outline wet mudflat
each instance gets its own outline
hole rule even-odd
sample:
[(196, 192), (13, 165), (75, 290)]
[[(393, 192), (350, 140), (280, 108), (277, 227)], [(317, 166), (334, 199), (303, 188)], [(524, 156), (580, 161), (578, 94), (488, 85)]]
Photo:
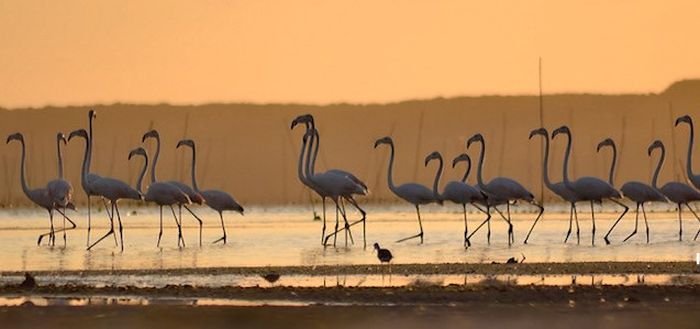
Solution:
[[(517, 328), (588, 328), (592, 327), (639, 328), (673, 327), (678, 328), (697, 328), (700, 286), (651, 286), (621, 287), (615, 286), (523, 287), (496, 284), (492, 285), (438, 287), (432, 286), (417, 286), (401, 288), (351, 288), (345, 287), (323, 288), (231, 288), (213, 290), (193, 287), (169, 287), (164, 289), (92, 288), (87, 290), (75, 287), (57, 291), (54, 286), (35, 289), (31, 294), (50, 294), (54, 302), (44, 304), (37, 298), (15, 306), (0, 307), (0, 323), (11, 324), (17, 328), (35, 328), (50, 322), (54, 328), (75, 328), (87, 324), (94, 328), (109, 328), (129, 326), (155, 328), (182, 328), (187, 327), (288, 328), (292, 327), (315, 328), (334, 326), (342, 328), (383, 327), (419, 328), (430, 326), (461, 328), (473, 326)], [(86, 303), (84, 294), (94, 296)], [(275, 300), (285, 300), (288, 304), (278, 304)], [(230, 305), (221, 301), (233, 301)]]

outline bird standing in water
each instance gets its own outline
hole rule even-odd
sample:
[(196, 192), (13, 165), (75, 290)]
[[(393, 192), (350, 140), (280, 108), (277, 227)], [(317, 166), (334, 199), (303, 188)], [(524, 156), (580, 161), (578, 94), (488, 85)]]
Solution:
[(382, 248), (381, 249), (379, 243), (374, 243), (374, 248), (377, 252), (377, 257), (380, 261), (382, 263), (390, 263), (390, 262), (393, 258), (393, 256), (390, 250)]
[[(381, 246), (377, 243), (374, 243), (374, 248), (377, 252), (377, 257), (380, 261), (380, 263), (385, 264), (385, 263), (389, 265), (389, 279), (391, 282), (391, 263), (390, 263), (393, 258), (393, 256), (390, 250), (379, 247)], [(384, 274), (382, 272), (382, 279), (383, 281), (383, 276)]]

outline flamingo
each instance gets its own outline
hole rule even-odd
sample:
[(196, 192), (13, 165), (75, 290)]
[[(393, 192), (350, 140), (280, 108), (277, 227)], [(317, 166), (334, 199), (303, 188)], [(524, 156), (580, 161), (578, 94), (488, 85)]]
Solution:
[[(325, 245), (326, 216), (326, 209), (325, 202), (326, 196), (324, 191), (311, 183), (305, 175), (306, 170), (301, 168), (308, 168), (308, 164), (304, 167), (304, 156), (306, 148), (306, 142), (313, 134), (310, 123), (312, 119), (311, 115), (303, 115), (296, 118), (292, 121), (291, 128), (292, 130), (298, 123), (304, 123), (306, 127), (306, 132), (303, 138), (303, 143), (298, 162), (298, 177), (301, 182), (315, 192), (321, 197), (322, 203), (323, 222), (321, 238), (321, 244)], [(310, 154), (312, 145), (309, 143), (309, 148), (308, 153)]]
[[(306, 176), (309, 171), (309, 166), (304, 166), (304, 169), (302, 171), (302, 166), (304, 162), (304, 157), (306, 150), (307, 142), (314, 136), (314, 132), (310, 128), (307, 122), (307, 130), (303, 137), (298, 164), (297, 173), (299, 178), (302, 183), (310, 188), (316, 192), (322, 199), (323, 211), (323, 225), (321, 239), (321, 244), (324, 245), (326, 244), (325, 228), (326, 230), (325, 217), (326, 212), (325, 205), (325, 199), (327, 196), (325, 191), (324, 191), (318, 186), (312, 183)], [(308, 159), (310, 152), (311, 154), (312, 143), (308, 143), (309, 149), (308, 147), (307, 157)], [(338, 211), (337, 207), (335, 211)]]
[[(332, 200), (336, 207), (336, 224), (334, 232), (325, 237), (324, 244), (326, 246), (328, 240), (332, 235), (334, 238), (334, 246), (335, 246), (337, 234), (343, 230), (338, 230), (338, 210), (341, 214), (345, 224), (344, 228), (345, 232), (345, 244), (347, 248), (347, 236), (350, 234), (350, 240), (354, 243), (350, 230), (350, 227), (342, 201), (344, 199), (357, 206), (357, 204), (351, 194), (364, 194), (365, 190), (361, 185), (356, 183), (348, 176), (339, 171), (329, 171), (321, 173), (313, 173), (311, 165), (307, 165), (306, 170), (306, 175), (307, 179), (311, 184), (316, 186), (324, 195)], [(317, 136), (317, 132), (314, 127), (312, 130), (311, 142), (313, 145), (315, 136)], [(307, 164), (311, 164), (310, 153), (307, 153)]]
[[(353, 195), (366, 195), (368, 191), (367, 185), (350, 172), (338, 169), (330, 169), (323, 173), (319, 174), (315, 174), (315, 168), (316, 158), (318, 154), (318, 147), (320, 143), (320, 137), (316, 128), (312, 128), (311, 144), (315, 142), (313, 159), (306, 162), (309, 164), (307, 174), (312, 184), (317, 184), (323, 191), (324, 187), (323, 183), (316, 182), (320, 179), (329, 179), (325, 177), (332, 177), (334, 184), (338, 184), (340, 201), (338, 210), (341, 211), (346, 222), (346, 226), (339, 230), (337, 219), (334, 232), (325, 238), (324, 245), (332, 235), (333, 236), (335, 245), (337, 233), (345, 230), (350, 236), (352, 241), (352, 236), (350, 230), (351, 227), (359, 223), (363, 223), (363, 248), (366, 248), (366, 212), (359, 205)], [(359, 211), (361, 215), (361, 219), (347, 225), (346, 213), (343, 200), (348, 202)], [(331, 199), (336, 187), (331, 187), (330, 190)]]
[[(201, 205), (204, 200), (202, 196), (189, 186), (178, 181), (165, 181), (164, 183), (173, 185), (188, 197), (188, 201), (179, 204), (179, 207), (184, 207), (197, 221), (199, 225), (199, 243), (202, 247), (202, 234), (203, 222), (187, 205), (189, 202)], [(156, 164), (159, 158), (160, 148), (160, 140), (159, 133), (155, 130), (151, 130), (143, 135), (142, 142), (144, 142), (149, 138), (154, 138), (156, 141), (156, 149), (151, 168), (151, 181), (152, 183), (156, 181), (156, 173), (155, 175)], [(180, 216), (180, 222), (183, 220)]]
[[(63, 170), (63, 161), (61, 147), (61, 143), (65, 144), (67, 143), (65, 135), (59, 132), (57, 135), (57, 160), (58, 178), (50, 181), (47, 184), (47, 189), (50, 198), (54, 200), (55, 206), (57, 208), (63, 208), (63, 214), (69, 207), (69, 203), (74, 210), (71, 202), (73, 189), (71, 184), (64, 179)], [(63, 231), (64, 247), (66, 244), (66, 231), (71, 230), (76, 228), (76, 224), (69, 218), (63, 215), (63, 228), (59, 231)], [(71, 226), (70, 228), (65, 228), (65, 223), (66, 219), (70, 222)], [(55, 233), (52, 238), (55, 240)], [(40, 240), (44, 236), (40, 236)]]
[(216, 243), (222, 241), (226, 245), (227, 237), (222, 212), (225, 211), (235, 211), (242, 215), (244, 214), (244, 209), (241, 205), (237, 203), (231, 195), (223, 191), (217, 190), (205, 190), (203, 191), (199, 189), (196, 180), (196, 150), (194, 141), (190, 139), (184, 139), (179, 141), (176, 147), (187, 146), (192, 149), (192, 165), (191, 169), (192, 183), (192, 188), (204, 198), (204, 201), (209, 207), (218, 212), (221, 222), (223, 232), (223, 236), (212, 243)]
[(478, 141), (481, 145), (481, 149), (477, 173), (477, 178), (478, 186), (482, 192), (486, 195), (490, 202), (494, 204), (494, 209), (499, 204), (505, 203), (507, 207), (507, 219), (505, 219), (508, 224), (508, 241), (509, 247), (514, 241), (513, 227), (510, 212), (510, 202), (520, 200), (526, 201), (539, 209), (539, 212), (533, 223), (533, 228), (544, 212), (544, 207), (538, 204), (535, 200), (533, 194), (526, 189), (519, 183), (512, 179), (504, 177), (498, 177), (485, 184), (483, 180), (482, 171), (486, 148), (484, 139), (482, 135), (478, 133), (470, 138), (467, 142), (467, 149), (474, 143)]
[[(543, 179), (547, 188), (564, 200), (570, 203), (570, 208), (569, 227), (564, 242), (565, 244), (567, 242), (572, 230), (572, 223), (575, 219), (576, 227), (576, 231), (577, 243), (580, 243), (580, 231), (577, 216), (576, 202), (579, 201), (576, 194), (565, 186), (563, 182), (552, 183), (549, 177), (548, 169), (549, 151), (550, 145), (548, 131), (544, 128), (539, 128), (534, 130), (530, 134), (529, 139), (532, 139), (535, 135), (540, 135), (544, 137), (545, 144), (543, 166)], [(525, 240), (526, 244), (534, 225), (532, 226)]]
[[(652, 187), (659, 189), (669, 200), (678, 206), (679, 232), (679, 241), (682, 241), (682, 205), (686, 206), (700, 222), (697, 215), (688, 203), (700, 200), (700, 192), (685, 184), (678, 182), (669, 182), (660, 188), (657, 187), (657, 180), (665, 158), (665, 148), (663, 144), (660, 140), (656, 140), (649, 146), (648, 153), (650, 157), (654, 149), (659, 148), (661, 151), (660, 157), (652, 180)], [(699, 229), (695, 236), (694, 240), (697, 238), (700, 231)]]
[[(452, 163), (453, 169), (458, 162), (467, 161), (467, 168), (461, 180), (451, 181), (445, 185), (441, 196), (437, 189), (437, 184), (435, 184), (433, 193), (438, 199), (450, 201), (456, 204), (462, 205), (465, 226), (464, 237), (464, 246), (467, 247), (471, 245), (468, 236), (468, 226), (466, 210), (466, 205), (469, 204), (488, 215), (488, 213), (477, 205), (477, 203), (485, 204), (486, 200), (483, 194), (476, 188), (466, 183), (471, 167), (471, 161), (468, 155), (464, 153), (456, 157)], [(426, 159), (426, 163), (433, 159), (439, 159), (439, 162), (442, 163), (442, 155), (438, 152), (432, 152)]]
[(595, 235), (596, 229), (594, 211), (594, 201), (600, 202), (604, 199), (608, 199), (624, 208), (623, 212), (618, 219), (623, 217), (628, 210), (627, 206), (617, 200), (623, 197), (612, 185), (607, 182), (595, 177), (582, 177), (574, 181), (570, 181), (568, 175), (568, 162), (570, 157), (572, 140), (571, 133), (567, 126), (561, 126), (552, 133), (552, 139), (561, 134), (566, 134), (568, 138), (563, 168), (563, 181), (566, 187), (574, 192), (578, 197), (580, 201), (590, 201), (592, 224), (592, 245), (595, 245)]
[(689, 115), (683, 115), (685, 116), (678, 117), (675, 122), (676, 127), (683, 123), (687, 123), (689, 127), (689, 142), (688, 146), (686, 167), (687, 175), (692, 184), (696, 189), (700, 189), (700, 175), (696, 175), (693, 173), (692, 162), (692, 157), (694, 141), (694, 125), (692, 119)]
[[(635, 227), (632, 233), (627, 236), (623, 241), (624, 243), (637, 233), (638, 227), (639, 209), (641, 206), (646, 228), (646, 242), (649, 243), (649, 230), (644, 207), (645, 202), (661, 201), (666, 202), (666, 197), (657, 189), (644, 183), (637, 181), (631, 181), (623, 184), (620, 190), (625, 197), (635, 202), (636, 203), (635, 218)], [(611, 138), (607, 138), (598, 144), (597, 151), (599, 152), (603, 147), (607, 146), (611, 147), (613, 154), (612, 162), (609, 177), (609, 182), (611, 186), (615, 186), (613, 182), (617, 156), (617, 149), (614, 142)], [(608, 237), (620, 220), (620, 217), (611, 227), (605, 236), (605, 241), (609, 243)]]
[(130, 151), (128, 158), (129, 160), (136, 155), (144, 156), (144, 168), (137, 182), (136, 188), (138, 192), (144, 196), (144, 201), (156, 203), (159, 207), (160, 219), (159, 233), (157, 243), (157, 247), (159, 247), (163, 231), (163, 206), (168, 206), (171, 210), (178, 228), (178, 247), (186, 245), (181, 231), (181, 211), (179, 221), (172, 206), (176, 204), (179, 206), (190, 202), (186, 195), (175, 186), (164, 182), (158, 182), (154, 181), (153, 168), (151, 166), (152, 180), (144, 194), (141, 189), (142, 178), (148, 164), (148, 157), (144, 148), (140, 147)]
[(391, 137), (386, 136), (376, 141), (373, 148), (376, 148), (384, 143), (390, 146), (390, 158), (388, 166), (387, 180), (389, 189), (398, 197), (414, 205), (416, 209), (418, 222), (420, 230), (418, 234), (401, 239), (395, 242), (399, 243), (416, 238), (420, 238), (420, 242), (422, 245), (424, 234), (420, 214), (420, 205), (426, 205), (437, 201), (433, 192), (428, 188), (422, 185), (415, 183), (406, 183), (399, 186), (395, 186), (393, 180), (393, 166), (395, 154), (395, 150), (394, 143)]
[[(117, 219), (119, 226), (120, 243), (121, 251), (124, 251), (123, 227), (118, 208), (118, 201), (122, 199), (142, 200), (142, 196), (138, 191), (122, 181), (113, 178), (101, 177), (95, 175), (89, 183), (89, 189), (92, 195), (99, 196), (109, 201), (111, 210), (111, 215), (108, 211), (110, 222), (110, 229), (106, 234), (90, 245), (86, 248), (90, 250), (101, 241), (114, 233), (114, 215), (116, 210)], [(85, 139), (85, 152), (81, 174), (84, 181), (89, 181), (87, 169), (89, 161), (90, 145), (88, 132), (83, 129), (79, 129), (70, 133), (68, 140), (69, 141), (74, 137), (81, 137)]]
[[(322, 233), (323, 245), (326, 245), (329, 238), (333, 236), (335, 246), (337, 234), (341, 231), (346, 231), (346, 240), (349, 233), (352, 242), (352, 235), (349, 228), (354, 225), (361, 222), (363, 223), (363, 245), (366, 249), (366, 213), (358, 204), (352, 194), (365, 195), (368, 190), (366, 184), (350, 172), (338, 169), (331, 169), (321, 174), (315, 174), (315, 165), (320, 143), (320, 137), (315, 127), (313, 116), (309, 114), (297, 116), (292, 123), (292, 130), (298, 123), (304, 123), (307, 131), (312, 133), (308, 152), (306, 158), (307, 163), (306, 168), (306, 180), (301, 182), (310, 187), (321, 196), (324, 211)], [(334, 232), (323, 238), (326, 229), (325, 210), (325, 199), (328, 198), (334, 199), (335, 192), (341, 193), (338, 202), (334, 201), (336, 204), (336, 211), (340, 211), (346, 223), (345, 228), (338, 229), (338, 215), (336, 212), (336, 225)], [(347, 223), (346, 213), (342, 200), (345, 200), (355, 207), (361, 214), (361, 219), (351, 224)], [(318, 180), (325, 180), (324, 184), (336, 184), (339, 186), (324, 186), (314, 181), (314, 177)], [(312, 145), (314, 148), (313, 157), (311, 157), (311, 153)]]
[[(65, 217), (65, 213), (60, 210), (56, 205), (54, 199), (50, 196), (47, 188), (29, 189), (26, 179), (26, 170), (25, 166), (26, 154), (26, 149), (24, 137), (21, 133), (16, 133), (9, 135), (6, 141), (8, 144), (12, 141), (17, 141), (21, 144), (20, 177), (21, 187), (27, 198), (37, 205), (45, 209), (49, 213), (50, 225), (50, 233), (41, 234), (38, 239), (37, 246), (41, 243), (43, 236), (50, 235), (50, 243), (55, 243), (54, 235), (55, 233), (53, 222), (53, 210), (55, 210)], [(72, 203), (67, 204), (72, 206)]]
[[(303, 137), (303, 141), (298, 161), (298, 165), (297, 172), (299, 180), (305, 185), (310, 188), (318, 194), (322, 198), (323, 214), (323, 224), (321, 238), (321, 243), (323, 246), (325, 239), (326, 222), (325, 217), (326, 213), (325, 204), (325, 197), (322, 191), (314, 185), (310, 183), (306, 177), (302, 168), (305, 168), (304, 163), (304, 157), (306, 150), (307, 143), (309, 139), (313, 134), (311, 130), (310, 131), (307, 126), (307, 130)], [(309, 142), (309, 153), (311, 148), (311, 144)], [(297, 124), (293, 122), (292, 127)]]
[[(89, 131), (88, 138), (88, 150), (85, 158), (83, 162), (83, 166), (81, 170), (87, 172), (86, 176), (81, 174), (81, 186), (87, 197), (88, 218), (87, 233), (87, 241), (86, 246), (90, 248), (91, 218), (91, 196), (99, 196), (95, 191), (91, 189), (91, 184), (101, 178), (99, 175), (90, 172), (90, 168), (93, 145), (93, 120), (97, 116), (95, 110), (88, 110), (88, 127)], [(113, 218), (113, 214), (110, 214), (107, 204), (104, 198), (102, 200), (104, 204), (106, 212), (109, 218)], [(117, 244), (116, 235), (114, 237), (115, 245)]]

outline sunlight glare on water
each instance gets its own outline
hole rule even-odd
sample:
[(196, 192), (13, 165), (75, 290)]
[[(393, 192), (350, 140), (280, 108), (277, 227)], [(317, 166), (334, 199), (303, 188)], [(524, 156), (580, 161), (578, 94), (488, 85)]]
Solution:
[[(699, 225), (691, 214), (684, 215), (684, 242), (678, 242), (678, 221), (675, 213), (666, 211), (648, 212), (651, 231), (651, 244), (645, 244), (644, 221), (640, 219), (639, 233), (625, 244), (620, 242), (633, 228), (634, 216), (632, 212), (625, 217), (611, 237), (612, 245), (606, 246), (602, 238), (614, 219), (615, 213), (596, 214), (597, 234), (596, 247), (590, 246), (591, 229), (589, 212), (580, 212), (581, 244), (577, 246), (574, 232), (568, 244), (562, 244), (568, 225), (568, 213), (548, 211), (535, 229), (528, 245), (521, 244), (535, 216), (531, 213), (514, 213), (516, 244), (508, 248), (504, 220), (493, 218), (491, 245), (486, 244), (485, 227), (472, 238), (473, 246), (466, 251), (462, 246), (464, 226), (461, 213), (456, 206), (427, 206), (422, 214), (426, 242), (420, 246), (416, 240), (396, 244), (397, 239), (417, 233), (418, 227), (412, 207), (403, 205), (368, 206), (367, 229), (367, 250), (363, 249), (361, 224), (352, 228), (355, 244), (344, 248), (344, 235), (338, 235), (337, 248), (320, 246), (321, 221), (312, 221), (312, 214), (308, 207), (250, 207), (245, 216), (230, 213), (225, 215), (229, 243), (225, 245), (210, 243), (222, 235), (217, 213), (201, 207), (195, 210), (205, 222), (202, 247), (198, 247), (198, 230), (194, 217), (183, 215), (186, 248), (177, 249), (177, 233), (172, 215), (164, 217), (165, 229), (160, 249), (156, 247), (158, 228), (158, 213), (156, 208), (131, 208), (125, 205), (122, 210), (124, 227), (125, 251), (120, 252), (112, 238), (106, 239), (91, 251), (86, 251), (86, 214), (82, 211), (71, 215), (79, 228), (68, 232), (68, 245), (64, 248), (62, 234), (56, 237), (56, 247), (36, 246), (37, 236), (48, 229), (48, 215), (35, 209), (3, 210), (0, 215), (0, 271), (50, 270), (149, 269), (241, 266), (271, 266), (365, 264), (378, 263), (371, 245), (377, 241), (395, 255), (394, 263), (411, 263), (502, 262), (511, 257), (522, 258), (523, 253), (529, 262), (624, 261), (693, 261), (700, 250), (700, 242), (691, 241)], [(103, 211), (93, 216), (92, 241), (108, 231), (108, 219)], [(469, 225), (472, 230), (483, 218), (483, 214), (469, 213)], [(329, 212), (328, 231), (334, 226), (334, 213)], [(359, 215), (351, 213), (351, 220), (357, 219)], [(560, 206), (547, 209), (565, 210)], [(55, 225), (62, 226), (59, 218)]]

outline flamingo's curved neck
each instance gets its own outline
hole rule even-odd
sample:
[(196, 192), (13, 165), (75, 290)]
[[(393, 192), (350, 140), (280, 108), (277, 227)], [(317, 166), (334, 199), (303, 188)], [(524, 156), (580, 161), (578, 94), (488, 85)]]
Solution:
[(298, 166), (297, 171), (299, 180), (303, 183), (307, 182), (306, 181), (306, 178), (304, 176), (303, 167), (304, 155), (308, 144), (306, 139), (304, 139), (300, 150), (300, 153), (298, 161)]
[(191, 171), (192, 187), (195, 191), (199, 193), (200, 191), (198, 187), (197, 181), (196, 178), (196, 149), (195, 144), (191, 145), (192, 152)]
[(84, 189), (87, 191), (87, 177), (89, 169), (89, 164), (90, 158), (89, 160), (90, 152), (90, 145), (89, 138), (85, 137), (85, 148), (84, 157), (81, 170), (81, 183)]
[(86, 170), (85, 168), (86, 173), (89, 173), (90, 171), (91, 160), (93, 147), (93, 116), (89, 114), (89, 128), (88, 137), (86, 140), (87, 145), (86, 152), (87, 156), (86, 157), (87, 161), (86, 166)]
[(485, 187), (482, 176), (482, 171), (485, 154), (485, 150), (486, 146), (485, 147), (485, 142), (482, 138), (480, 141), (482, 147), (481, 148), (478, 166), (477, 169), (477, 183), (479, 187), (483, 190)]
[(546, 186), (551, 190), (553, 190), (553, 185), (549, 177), (548, 164), (550, 147), (549, 136), (545, 133), (544, 137), (545, 141), (544, 153), (543, 168), (543, 179)]
[(563, 180), (564, 184), (567, 188), (571, 188), (571, 183), (569, 179), (568, 172), (568, 167), (571, 150), (572, 142), (572, 138), (570, 132), (566, 132), (567, 138), (567, 143), (564, 160), (563, 165)]
[(658, 176), (659, 176), (665, 157), (665, 148), (662, 144), (660, 147), (661, 151), (660, 157), (658, 161), (657, 165), (652, 178), (652, 187), (656, 189), (658, 188), (657, 185)]
[(614, 143), (610, 145), (612, 147), (613, 155), (611, 166), (609, 174), (609, 180), (608, 180), (611, 186), (614, 186), (614, 174), (616, 166), (617, 158), (617, 151), (616, 146)]
[[(313, 133), (315, 140), (314, 150), (312, 159), (310, 164), (310, 171), (312, 175), (315, 174), (315, 168), (316, 160), (318, 155), (320, 143), (320, 136), (317, 130), (313, 129)], [(311, 151), (310, 149), (309, 152)]]
[(145, 154), (143, 154), (144, 158), (144, 163), (137, 180), (136, 185), (136, 189), (141, 195), (142, 193), (142, 182), (146, 172), (148, 164), (148, 156)]
[(433, 191), (434, 197), (436, 201), (440, 200), (439, 185), (443, 170), (443, 160), (442, 156), (438, 156), (438, 166), (435, 178), (434, 177)]
[(63, 162), (61, 148), (61, 138), (57, 138), (57, 157), (58, 177), (59, 179), (63, 179), (64, 177)]
[(687, 172), (688, 178), (692, 179), (695, 175), (693, 174), (692, 163), (692, 156), (694, 141), (694, 126), (692, 122), (688, 122), (690, 128), (689, 141), (687, 156)]
[(20, 140), (21, 144), (21, 161), (20, 178), (23, 192), (28, 196), (30, 191), (28, 185), (26, 181), (26, 177), (25, 172), (26, 171), (25, 166), (26, 149), (24, 140)]
[(468, 157), (466, 161), (467, 165), (466, 170), (462, 178), (461, 177), (461, 182), (466, 182), (467, 179), (471, 169), (471, 161)]
[(306, 153), (306, 164), (304, 167), (306, 177), (307, 181), (313, 174), (311, 171), (311, 161), (312, 149), (313, 145), (315, 142), (315, 137), (316, 137), (314, 133), (311, 133), (311, 136), (309, 137), (308, 146), (308, 150)]
[(157, 181), (156, 178), (156, 170), (155, 172), (157, 162), (159, 157), (160, 147), (160, 140), (159, 136), (155, 136), (156, 144), (156, 149), (151, 166), (151, 184), (155, 183)]
[(390, 150), (390, 158), (388, 168), (387, 181), (388, 179), (388, 185), (391, 191), (395, 191), (396, 190), (396, 186), (394, 185), (393, 176), (393, 167), (395, 154), (395, 150), (393, 142), (391, 142), (390, 144), (389, 142)]

